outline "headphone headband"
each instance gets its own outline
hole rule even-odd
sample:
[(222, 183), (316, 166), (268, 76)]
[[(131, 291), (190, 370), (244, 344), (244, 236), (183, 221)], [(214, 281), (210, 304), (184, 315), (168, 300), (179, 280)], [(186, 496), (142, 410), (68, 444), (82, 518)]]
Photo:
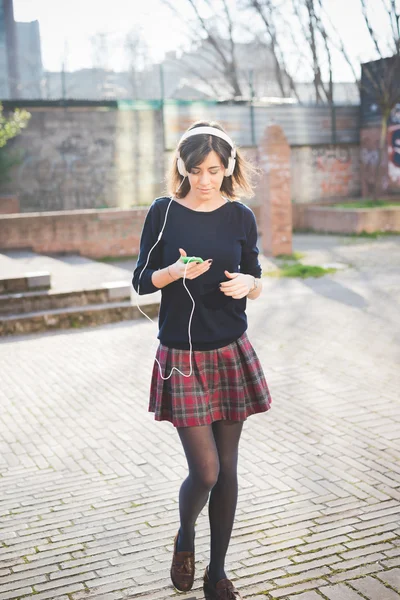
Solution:
[(220, 138), (225, 140), (234, 150), (235, 146), (231, 138), (224, 132), (215, 127), (203, 126), (199, 126), (201, 127), (196, 127), (184, 133), (179, 142), (178, 148), (182, 142), (189, 137), (196, 135), (204, 134), (208, 134), (213, 135)]

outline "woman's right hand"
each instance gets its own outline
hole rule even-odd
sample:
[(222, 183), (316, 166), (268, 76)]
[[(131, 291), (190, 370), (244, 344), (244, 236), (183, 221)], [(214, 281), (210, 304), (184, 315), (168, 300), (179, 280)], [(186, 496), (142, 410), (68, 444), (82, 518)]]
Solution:
[[(190, 262), (186, 264), (179, 258), (176, 262), (169, 266), (169, 270), (171, 274), (176, 280), (184, 277), (186, 271), (186, 279), (195, 279), (209, 270), (213, 261), (212, 259), (205, 260), (203, 263)], [(179, 247), (180, 257), (186, 257), (187, 255), (186, 251)]]

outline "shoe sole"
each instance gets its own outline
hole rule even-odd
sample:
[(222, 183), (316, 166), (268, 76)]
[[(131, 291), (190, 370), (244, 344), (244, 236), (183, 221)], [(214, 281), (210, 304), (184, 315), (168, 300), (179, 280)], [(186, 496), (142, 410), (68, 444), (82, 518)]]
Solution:
[(210, 587), (208, 583), (203, 583), (203, 590), (205, 598), (205, 600), (215, 600), (215, 595), (213, 591)]
[(191, 590), (193, 586), (193, 583), (188, 587), (183, 588), (178, 586), (174, 581), (172, 574), (172, 569), (171, 567), (170, 573), (170, 577), (173, 585), (177, 590), (182, 592), (186, 592)]

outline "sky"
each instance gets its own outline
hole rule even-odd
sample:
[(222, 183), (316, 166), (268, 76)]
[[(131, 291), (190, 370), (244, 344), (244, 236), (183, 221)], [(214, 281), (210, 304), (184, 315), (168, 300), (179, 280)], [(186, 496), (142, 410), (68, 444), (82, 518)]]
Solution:
[[(185, 41), (185, 34), (181, 30), (182, 26), (178, 19), (171, 16), (171, 11), (158, 0), (14, 0), (14, 17), (16, 21), (27, 21), (38, 20), (42, 41), (42, 58), (45, 70), (60, 70), (65, 48), (65, 42), (67, 42), (67, 61), (69, 71), (92, 66), (93, 60), (91, 37), (98, 32), (108, 32), (117, 39), (127, 33), (134, 27), (140, 27), (149, 46), (152, 60), (157, 61), (162, 59), (166, 51), (172, 50)], [(121, 56), (116, 52), (111, 66), (116, 70), (121, 70), (122, 62)], [(177, 5), (182, 4), (181, 8), (185, 10), (186, 0), (173, 0)]]
[[(27, 21), (38, 20), (41, 36), (43, 65), (46, 70), (59, 71), (64, 58), (67, 71), (93, 66), (93, 47), (91, 39), (96, 33), (108, 33), (113, 41), (115, 49), (109, 59), (109, 67), (115, 70), (122, 70), (126, 67), (124, 55), (121, 49), (121, 41), (123, 36), (135, 27), (139, 27), (147, 43), (150, 61), (155, 62), (161, 61), (167, 51), (178, 49), (188, 43), (188, 32), (181, 20), (172, 14), (170, 9), (160, 0), (14, 0), (14, 17), (16, 21)], [(377, 58), (365, 25), (361, 17), (360, 0), (323, 0), (332, 20), (341, 35), (350, 54), (355, 61), (365, 61)], [(348, 81), (353, 79), (351, 72), (338, 53), (334, 60), (334, 80)], [(375, 9), (373, 19), (381, 33), (385, 33), (387, 22), (384, 13), (378, 9), (379, 0), (368, 0)], [(193, 17), (193, 12), (187, 0), (172, 0), (173, 4), (188, 20)], [(210, 0), (217, 6), (221, 6), (220, 0)], [(236, 4), (231, 0), (230, 7)], [(291, 54), (297, 54), (295, 48)], [(286, 0), (275, 0), (282, 3)]]

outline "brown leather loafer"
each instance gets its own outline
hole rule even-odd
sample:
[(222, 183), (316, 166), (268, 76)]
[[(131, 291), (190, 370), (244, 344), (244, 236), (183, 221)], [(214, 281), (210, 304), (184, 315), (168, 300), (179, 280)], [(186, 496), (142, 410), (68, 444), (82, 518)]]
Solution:
[(208, 574), (208, 568), (207, 566), (204, 575), (204, 580), (203, 587), (204, 593), (206, 600), (243, 600), (243, 598), (233, 584), (229, 579), (223, 579), (217, 582), (215, 586), (211, 583)]
[(174, 539), (174, 546), (173, 557), (170, 574), (173, 585), (180, 591), (189, 591), (193, 586), (195, 571), (195, 563), (194, 552), (184, 551), (177, 552), (177, 542), (179, 534), (179, 530)]

